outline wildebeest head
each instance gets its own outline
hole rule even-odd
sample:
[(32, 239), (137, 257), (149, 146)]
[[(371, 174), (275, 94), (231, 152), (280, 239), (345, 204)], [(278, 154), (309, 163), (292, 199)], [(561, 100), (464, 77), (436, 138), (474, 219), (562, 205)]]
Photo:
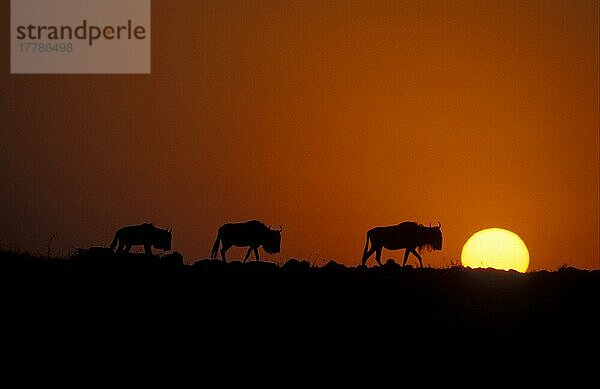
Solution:
[(431, 237), (432, 247), (436, 250), (441, 250), (443, 241), (441, 230), (441, 225), (440, 223), (438, 227), (433, 227), (431, 230)]
[(421, 227), (421, 241), (419, 245), (421, 247), (426, 247), (430, 248), (434, 250), (441, 250), (443, 241), (441, 230), (441, 223), (438, 222), (438, 226), (434, 227), (428, 226), (430, 227)]
[(157, 249), (166, 250), (171, 250), (172, 233), (172, 229), (165, 230), (161, 229), (157, 229), (155, 233), (155, 238), (154, 245)]
[(281, 236), (282, 227), (280, 225), (280, 229), (274, 230), (269, 227), (267, 231), (262, 245), (265, 251), (270, 254), (275, 254), (280, 252)]

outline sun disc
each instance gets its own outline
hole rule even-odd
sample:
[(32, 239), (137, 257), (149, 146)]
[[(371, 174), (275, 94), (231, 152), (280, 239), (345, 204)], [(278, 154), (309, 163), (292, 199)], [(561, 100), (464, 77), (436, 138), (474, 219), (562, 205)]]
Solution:
[(516, 234), (510, 231), (499, 228), (489, 228), (477, 232), (470, 237), (463, 247), (461, 255), (461, 261), (464, 267), (479, 268), (493, 268), (503, 270), (515, 270), (521, 272), (527, 271), (529, 264), (529, 252), (523, 240)]

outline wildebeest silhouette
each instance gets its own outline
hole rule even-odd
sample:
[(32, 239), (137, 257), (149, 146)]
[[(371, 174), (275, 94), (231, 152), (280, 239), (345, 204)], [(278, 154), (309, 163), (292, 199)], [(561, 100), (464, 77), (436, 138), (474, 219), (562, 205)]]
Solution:
[[(404, 266), (410, 253), (412, 253), (418, 258), (421, 269), (423, 266), (422, 259), (418, 252), (424, 247), (428, 247), (437, 250), (441, 250), (442, 246), (442, 236), (440, 223), (435, 227), (428, 227), (412, 222), (404, 222), (397, 225), (382, 227), (375, 227), (367, 232), (367, 237), (362, 259), (362, 265), (365, 265), (368, 258), (374, 253), (376, 253), (376, 261), (381, 267), (381, 253), (383, 248), (390, 250), (394, 250), (405, 249), (403, 265)], [(369, 242), (371, 243), (371, 248), (368, 250)]]
[(118, 247), (116, 252), (119, 253), (124, 250), (127, 254), (131, 247), (137, 245), (144, 245), (145, 255), (152, 255), (152, 246), (158, 249), (165, 250), (171, 250), (172, 230), (170, 229), (166, 230), (157, 228), (152, 224), (147, 223), (139, 225), (123, 227), (116, 232), (110, 247), (111, 251), (116, 247), (118, 241)]
[(211, 252), (211, 258), (214, 260), (221, 243), (221, 259), (226, 262), (226, 251), (233, 246), (240, 247), (249, 247), (243, 261), (245, 263), (253, 250), (257, 262), (259, 259), (258, 247), (262, 246), (265, 251), (270, 254), (280, 253), (281, 234), (282, 228), (274, 230), (257, 220), (246, 221), (248, 222), (236, 223), (230, 223), (222, 225), (218, 230), (217, 236)]

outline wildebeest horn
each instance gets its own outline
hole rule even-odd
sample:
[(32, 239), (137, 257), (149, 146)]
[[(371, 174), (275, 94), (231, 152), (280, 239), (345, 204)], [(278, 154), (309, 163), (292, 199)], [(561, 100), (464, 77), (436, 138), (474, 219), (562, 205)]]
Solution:
[(438, 222), (438, 228), (442, 229), (441, 228), (441, 226), (442, 226), (440, 222), (438, 220), (437, 224)]
[(168, 230), (169, 233), (173, 232), (172, 231), (172, 227), (169, 227)]
[(281, 225), (279, 225), (279, 227), (278, 231), (281, 232), (282, 232), (283, 229)]

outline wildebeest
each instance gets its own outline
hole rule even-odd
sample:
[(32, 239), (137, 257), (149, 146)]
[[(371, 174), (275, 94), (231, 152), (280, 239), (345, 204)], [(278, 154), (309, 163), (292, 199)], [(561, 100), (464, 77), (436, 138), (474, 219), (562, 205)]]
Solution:
[(119, 253), (124, 250), (127, 254), (132, 246), (139, 245), (144, 245), (145, 255), (152, 255), (152, 246), (158, 249), (165, 250), (171, 250), (172, 230), (159, 229), (152, 224), (145, 223), (140, 225), (123, 227), (116, 232), (110, 247), (111, 251), (116, 247), (118, 241), (118, 247), (116, 252)]
[(214, 260), (221, 243), (221, 259), (226, 262), (226, 251), (233, 246), (240, 247), (249, 247), (243, 261), (245, 263), (253, 250), (257, 262), (259, 259), (258, 247), (262, 246), (265, 251), (270, 254), (280, 253), (281, 234), (282, 228), (274, 230), (257, 220), (252, 220), (241, 223), (230, 223), (222, 225), (218, 230), (217, 236), (211, 252), (211, 258)]
[[(381, 253), (383, 248), (390, 250), (394, 250), (405, 249), (403, 265), (404, 266), (410, 253), (412, 253), (418, 258), (421, 269), (423, 266), (422, 259), (418, 252), (424, 247), (428, 247), (434, 250), (441, 250), (442, 246), (442, 236), (440, 223), (435, 227), (428, 227), (412, 222), (404, 222), (397, 225), (382, 227), (375, 227), (367, 232), (367, 239), (364, 250), (362, 260), (362, 265), (365, 265), (368, 258), (374, 253), (376, 253), (376, 261), (381, 267)], [(371, 248), (368, 250), (369, 242), (371, 243)]]

